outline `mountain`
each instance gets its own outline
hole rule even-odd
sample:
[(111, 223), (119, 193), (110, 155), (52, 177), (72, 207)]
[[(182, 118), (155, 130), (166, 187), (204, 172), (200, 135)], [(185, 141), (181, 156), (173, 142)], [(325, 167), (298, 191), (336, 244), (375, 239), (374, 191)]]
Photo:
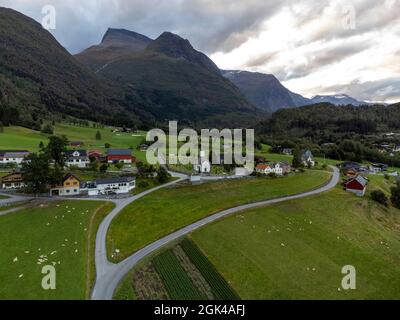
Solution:
[(117, 124), (139, 122), (138, 118), (133, 111), (136, 107), (137, 100), (131, 103), (129, 111), (118, 100), (118, 89), (112, 87), (105, 81), (99, 78), (92, 72), (81, 64), (62, 47), (49, 32), (43, 29), (41, 25), (29, 17), (10, 9), (0, 8), (0, 120), (5, 124), (13, 123), (38, 128), (40, 124), (40, 119), (51, 116), (56, 113), (113, 124)]
[(310, 100), (305, 98), (300, 95), (293, 93), (283, 86), (274, 75), (244, 71), (231, 70), (229, 71), (222, 71), (222, 74), (239, 88), (247, 98), (251, 102), (258, 107), (267, 112), (272, 113), (283, 108), (291, 108), (310, 104)]
[[(195, 126), (201, 125), (212, 126), (243, 126), (250, 123), (254, 123), (263, 112), (248, 102), (238, 88), (227, 79), (223, 77), (215, 64), (204, 54), (194, 49), (189, 41), (169, 32), (164, 32), (155, 40), (150, 42), (144, 50), (136, 52), (130, 52), (111, 61), (98, 70), (98, 75), (113, 82), (124, 91), (126, 101), (137, 96), (146, 103), (146, 110), (156, 118), (164, 120), (177, 120)], [(94, 54), (86, 50), (87, 61), (89, 67), (95, 58), (89, 58)], [(78, 55), (78, 59), (85, 63), (83, 59)]]
[(330, 103), (336, 105), (352, 105), (354, 106), (369, 105), (369, 103), (362, 101), (357, 100), (345, 94), (338, 94), (336, 95), (320, 95), (314, 96), (311, 100), (312, 104), (323, 103)]
[(108, 63), (109, 63), (128, 54), (136, 52), (143, 51), (153, 40), (141, 34), (123, 29), (115, 29), (109, 28), (103, 37), (102, 42), (98, 45), (93, 46), (74, 56), (94, 71), (97, 71)]
[(184, 59), (188, 61), (203, 67), (208, 70), (219, 74), (220, 70), (214, 62), (204, 54), (194, 49), (188, 40), (182, 38), (172, 33), (168, 32), (164, 32), (157, 40), (153, 42), (147, 47), (146, 51), (162, 54), (168, 57), (176, 59)]

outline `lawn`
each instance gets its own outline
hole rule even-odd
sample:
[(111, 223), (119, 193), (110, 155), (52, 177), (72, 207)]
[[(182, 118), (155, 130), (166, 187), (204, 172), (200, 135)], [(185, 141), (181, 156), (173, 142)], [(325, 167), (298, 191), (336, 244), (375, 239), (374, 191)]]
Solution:
[[(62, 202), (53, 202), (32, 209), (25, 209), (15, 213), (0, 217), (0, 241), (1, 245), (0, 258), (0, 299), (46, 299), (87, 299), (94, 279), (94, 241), (97, 228), (103, 218), (111, 209), (113, 205), (105, 202), (89, 201), (64, 201)], [(41, 270), (44, 265), (54, 265), (56, 269), (56, 290), (44, 291), (41, 286), (42, 277)]]
[[(133, 148), (133, 152), (135, 156), (144, 161), (145, 159), (145, 152), (141, 152), (135, 149), (146, 135), (143, 131), (138, 134), (126, 133), (113, 133), (109, 127), (102, 128), (82, 127), (64, 123), (57, 123), (54, 129), (54, 134), (59, 135), (65, 135), (71, 141), (82, 141), (86, 144), (83, 148), (93, 150), (97, 150), (105, 151), (105, 144), (109, 143), (112, 148)], [(32, 151), (38, 151), (40, 142), (47, 143), (48, 135), (44, 134), (40, 132), (20, 127), (10, 126), (12, 127), (4, 127), (4, 132), (0, 134), (0, 149), (26, 149)], [(100, 140), (95, 140), (96, 131), (100, 131), (102, 139)]]
[(148, 244), (170, 233), (218, 211), (243, 204), (301, 192), (321, 185), (329, 179), (329, 173), (321, 171), (308, 171), (304, 173), (276, 179), (264, 178), (216, 182), (193, 186), (182, 186), (160, 190), (138, 200), (127, 207), (114, 219), (107, 235), (108, 254), (110, 258), (113, 250), (121, 250), (115, 262), (123, 259)]
[[(282, 161), (286, 161), (292, 164), (293, 156), (289, 155), (273, 153), (270, 152), (270, 146), (266, 145), (263, 144), (261, 150), (256, 150), (255, 153), (256, 156), (260, 156), (264, 157), (267, 161), (277, 162)], [(315, 157), (315, 161), (320, 165), (324, 165), (323, 164), (336, 166), (337, 163), (340, 163), (340, 161), (325, 158)]]
[(5, 195), (0, 195), (0, 200), (8, 199), (9, 197)]
[[(191, 237), (243, 299), (400, 299), (400, 210), (382, 207), (365, 198), (359, 198), (342, 190), (338, 187), (328, 193), (244, 212), (215, 223), (193, 233)], [(344, 265), (353, 265), (357, 272), (357, 290), (344, 291), (341, 287), (342, 275), (341, 270)], [(375, 188), (373, 180), (369, 187)]]

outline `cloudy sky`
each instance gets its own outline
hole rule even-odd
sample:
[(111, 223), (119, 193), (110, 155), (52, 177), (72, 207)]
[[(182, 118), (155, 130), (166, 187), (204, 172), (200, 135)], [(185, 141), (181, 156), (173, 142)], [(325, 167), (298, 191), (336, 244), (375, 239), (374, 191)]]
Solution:
[(91, 45), (99, 42), (108, 27), (129, 29), (155, 38), (164, 31), (172, 31), (190, 40), (194, 47), (208, 54), (223, 69), (240, 69), (273, 74), (291, 90), (309, 97), (319, 94), (347, 93), (359, 99), (392, 102), (400, 100), (400, 0), (321, 0), (317, 1), (303, 0), (100, 0), (0, 0), (0, 6), (10, 7), (28, 15), (40, 22), (43, 17), (41, 10), (46, 5), (54, 5), (57, 15), (57, 28), (52, 32), (59, 42), (72, 53), (76, 53)]

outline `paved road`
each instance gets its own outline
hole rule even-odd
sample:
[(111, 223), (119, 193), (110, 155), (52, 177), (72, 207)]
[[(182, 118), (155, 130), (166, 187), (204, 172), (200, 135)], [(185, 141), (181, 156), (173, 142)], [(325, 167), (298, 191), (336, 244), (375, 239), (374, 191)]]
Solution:
[(0, 200), (0, 206), (6, 205), (10, 205), (14, 203), (22, 202), (31, 200), (34, 198), (25, 196), (11, 194), (5, 193), (0, 193), (0, 195), (6, 196), (10, 198)]
[[(307, 192), (295, 195), (248, 204), (225, 210), (203, 219), (152, 243), (134, 254), (118, 264), (114, 264), (108, 261), (106, 253), (106, 234), (112, 220), (120, 211), (125, 206), (123, 202), (115, 208), (101, 225), (97, 235), (96, 244), (96, 263), (97, 279), (92, 294), (92, 300), (111, 300), (115, 290), (119, 283), (128, 272), (139, 262), (145, 257), (169, 243), (199, 228), (229, 215), (246, 210), (287, 201), (316, 195), (327, 191), (335, 187), (339, 181), (340, 175), (338, 168), (332, 167), (333, 171), (332, 177), (329, 183), (317, 189)], [(145, 193), (137, 196), (133, 199), (129, 199), (129, 204), (137, 199), (157, 190), (153, 189)], [(182, 176), (180, 180), (186, 179)]]

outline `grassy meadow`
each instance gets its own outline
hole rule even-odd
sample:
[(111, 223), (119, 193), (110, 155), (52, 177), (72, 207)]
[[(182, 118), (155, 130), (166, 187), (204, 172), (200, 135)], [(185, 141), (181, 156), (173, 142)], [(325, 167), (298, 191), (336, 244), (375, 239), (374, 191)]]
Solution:
[[(53, 202), (33, 208), (21, 210), (15, 213), (0, 217), (0, 241), (1, 245), (0, 256), (0, 300), (19, 299), (25, 300), (84, 299), (88, 298), (95, 277), (94, 258), (94, 247), (95, 235), (99, 224), (112, 208), (113, 204), (94, 201), (64, 201), (60, 202)], [(41, 271), (44, 265), (54, 265), (56, 270), (56, 290), (47, 291), (42, 288), (41, 281), (44, 276)]]
[[(107, 127), (103, 128), (84, 127), (65, 123), (57, 123), (54, 128), (54, 135), (64, 135), (71, 141), (83, 141), (85, 144), (83, 148), (90, 150), (99, 150), (104, 152), (106, 150), (105, 146), (106, 142), (110, 144), (112, 148), (133, 148), (133, 154), (140, 160), (145, 161), (145, 153), (136, 149), (137, 147), (145, 136), (145, 132), (135, 133), (113, 133), (111, 128)], [(4, 127), (4, 132), (0, 134), (0, 149), (26, 149), (30, 151), (38, 151), (40, 142), (47, 143), (49, 136), (40, 132), (20, 127), (10, 126), (12, 127)], [(102, 140), (95, 140), (96, 131), (100, 131)]]
[[(193, 233), (191, 237), (243, 299), (400, 299), (400, 255), (400, 211), (392, 207), (386, 208), (373, 202), (367, 198), (359, 198), (338, 187), (328, 193), (244, 212), (215, 223)], [(341, 286), (343, 275), (340, 270), (347, 265), (355, 266), (357, 273), (357, 289), (346, 291)], [(379, 188), (386, 183), (382, 177), (375, 177), (370, 182), (369, 189)]]
[[(120, 261), (144, 246), (174, 231), (212, 214), (225, 209), (252, 202), (293, 194), (312, 189), (328, 181), (330, 176), (329, 172), (309, 170), (303, 173), (275, 179), (265, 178), (224, 181), (207, 183), (200, 185), (181, 186), (160, 190), (136, 201), (124, 209), (113, 221), (107, 236), (108, 253), (110, 260), (115, 262)], [(110, 257), (117, 248), (120, 252), (118, 256)]]

